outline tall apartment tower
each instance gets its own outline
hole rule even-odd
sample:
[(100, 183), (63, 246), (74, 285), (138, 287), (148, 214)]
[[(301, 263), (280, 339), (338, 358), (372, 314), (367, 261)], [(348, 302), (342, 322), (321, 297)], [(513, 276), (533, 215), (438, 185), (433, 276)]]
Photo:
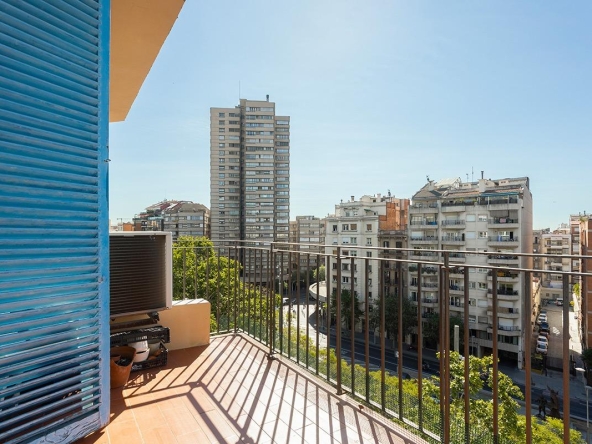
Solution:
[[(495, 180), (481, 178), (478, 182), (462, 183), (459, 178), (445, 179), (438, 182), (430, 181), (414, 195), (409, 211), (408, 247), (415, 250), (408, 258), (412, 260), (438, 260), (439, 254), (428, 250), (447, 250), (451, 266), (449, 283), (450, 313), (462, 316), (464, 309), (464, 270), (461, 265), (470, 264), (469, 299), (469, 324), (472, 352), (480, 355), (492, 353), (492, 325), (497, 322), (499, 335), (499, 353), (507, 358), (514, 359), (521, 369), (523, 358), (523, 340), (524, 336), (523, 313), (526, 287), (531, 285), (520, 272), (498, 272), (497, 292), (499, 304), (497, 313), (498, 319), (493, 319), (492, 302), (492, 276), (486, 266), (491, 265), (503, 267), (532, 268), (532, 258), (528, 256), (517, 256), (516, 253), (533, 253), (532, 200), (528, 177)], [(424, 267), (426, 275), (422, 277), (422, 309), (424, 313), (437, 312), (440, 282), (435, 270)], [(418, 291), (418, 267), (410, 265), (408, 279), (409, 297), (416, 302)], [(476, 255), (466, 254), (473, 251), (487, 254)]]
[(210, 143), (211, 237), (216, 245), (224, 246), (240, 240), (249, 246), (266, 246), (275, 241), (288, 241), (289, 231), (290, 171), (290, 118), (286, 116), (276, 116), (275, 102), (240, 99), (239, 105), (233, 108), (210, 108)]

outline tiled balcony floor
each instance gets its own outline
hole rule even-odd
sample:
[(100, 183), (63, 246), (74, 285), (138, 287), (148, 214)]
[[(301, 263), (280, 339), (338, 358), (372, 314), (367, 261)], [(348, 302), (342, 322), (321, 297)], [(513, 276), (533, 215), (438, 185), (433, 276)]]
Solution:
[(167, 366), (134, 373), (125, 388), (112, 390), (111, 422), (108, 427), (81, 440), (79, 444), (96, 443), (125, 444), (148, 443), (344, 443), (418, 443), (424, 441), (366, 408), (362, 409), (346, 396), (335, 396), (335, 389), (294, 365), (280, 359), (268, 360), (263, 346), (241, 336), (214, 337), (209, 346), (170, 352)]

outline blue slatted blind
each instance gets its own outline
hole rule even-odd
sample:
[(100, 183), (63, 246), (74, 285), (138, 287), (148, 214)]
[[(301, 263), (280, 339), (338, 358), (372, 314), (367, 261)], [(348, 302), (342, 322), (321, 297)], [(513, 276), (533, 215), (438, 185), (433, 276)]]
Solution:
[(103, 263), (106, 259), (101, 196), (105, 194), (106, 178), (105, 156), (107, 123), (105, 119), (101, 72), (105, 72), (101, 55), (102, 22), (107, 5), (91, 0), (47, 1), (43, 0), (1, 0), (0, 5), (0, 442), (70, 442), (95, 429), (104, 421), (105, 389), (100, 357), (104, 347), (104, 284)]

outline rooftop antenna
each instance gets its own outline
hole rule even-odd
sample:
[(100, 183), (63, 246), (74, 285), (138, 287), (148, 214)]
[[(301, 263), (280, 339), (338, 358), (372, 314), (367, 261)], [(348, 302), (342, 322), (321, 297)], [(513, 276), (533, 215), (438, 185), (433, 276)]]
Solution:
[(430, 181), (429, 175), (426, 175), (426, 178), (427, 182), (431, 182)]
[(469, 175), (470, 174), (466, 173), (467, 179), (467, 183), (469, 180)]

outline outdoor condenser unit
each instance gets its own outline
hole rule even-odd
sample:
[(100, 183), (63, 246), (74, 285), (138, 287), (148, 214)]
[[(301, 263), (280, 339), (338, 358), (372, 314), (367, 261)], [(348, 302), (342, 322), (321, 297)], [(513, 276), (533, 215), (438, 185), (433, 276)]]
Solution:
[(170, 232), (137, 231), (139, 232), (111, 232), (109, 237), (110, 243), (110, 317), (114, 318), (126, 315), (137, 314), (148, 314), (171, 308), (172, 304), (172, 237)]

